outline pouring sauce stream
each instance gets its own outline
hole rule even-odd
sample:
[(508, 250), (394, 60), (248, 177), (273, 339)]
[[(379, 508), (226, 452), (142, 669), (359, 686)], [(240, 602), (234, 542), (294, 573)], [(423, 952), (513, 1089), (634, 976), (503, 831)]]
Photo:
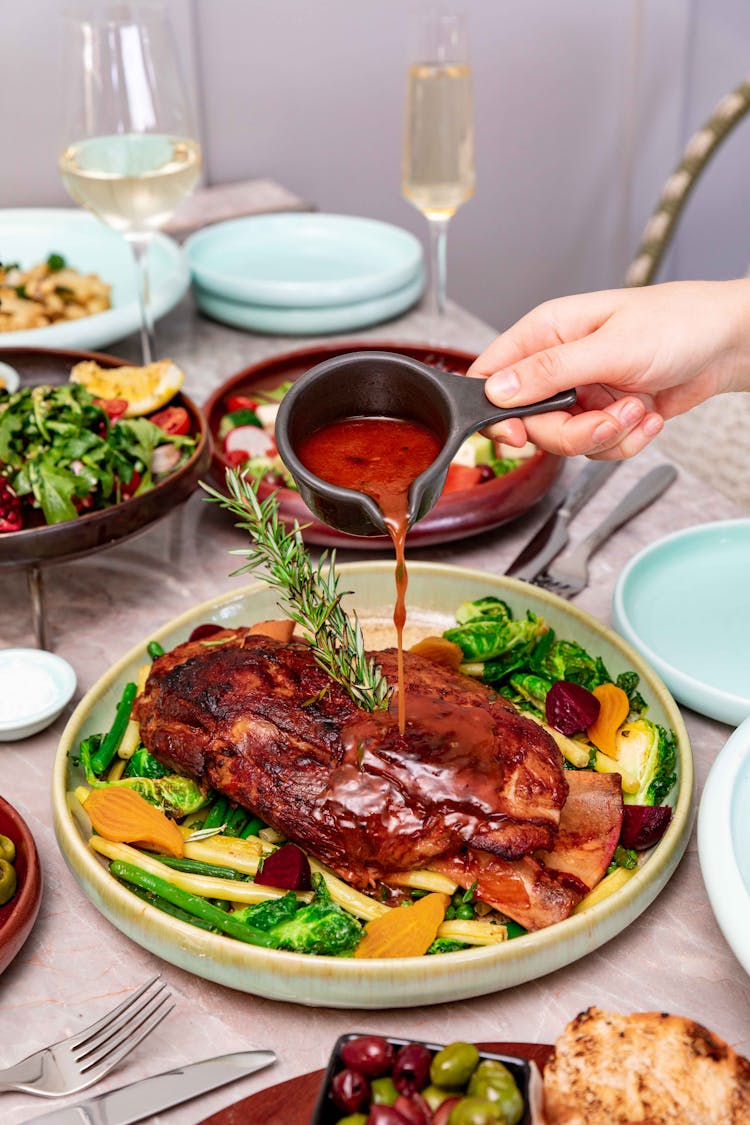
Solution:
[(403, 633), (406, 617), (405, 601), (408, 579), (405, 561), (405, 544), (408, 515), (408, 493), (410, 485), (436, 458), (441, 448), (440, 440), (431, 430), (417, 422), (387, 417), (353, 417), (335, 421), (319, 428), (302, 439), (296, 450), (300, 460), (315, 475), (332, 484), (361, 492), (371, 497), (379, 507), (396, 551), (396, 598), (393, 618), (397, 634), (398, 670), (398, 717), (400, 733), (404, 733), (406, 720), (403, 663)]

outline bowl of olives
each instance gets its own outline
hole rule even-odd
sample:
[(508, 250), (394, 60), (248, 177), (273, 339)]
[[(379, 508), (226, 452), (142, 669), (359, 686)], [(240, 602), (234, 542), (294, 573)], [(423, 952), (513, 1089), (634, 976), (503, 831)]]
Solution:
[(31, 832), (23, 819), (13, 806), (0, 796), (0, 973), (5, 969), (19, 951), (31, 931), (37, 916), (41, 899), (41, 874), (37, 851)]
[(528, 1104), (530, 1064), (523, 1058), (480, 1050), (473, 1044), (460, 1041), (442, 1045), (398, 1038), (355, 1033), (340, 1036), (334, 1046), (314, 1110), (310, 1125), (529, 1125), (531, 1119)]

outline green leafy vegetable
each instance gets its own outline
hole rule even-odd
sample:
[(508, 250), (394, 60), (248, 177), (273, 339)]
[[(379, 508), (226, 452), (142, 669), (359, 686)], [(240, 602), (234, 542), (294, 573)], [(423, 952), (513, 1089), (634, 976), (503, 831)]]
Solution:
[(625, 803), (652, 806), (662, 804), (677, 781), (676, 768), (677, 747), (676, 734), (642, 716), (624, 727), (619, 733), (617, 742), (618, 760), (623, 768), (638, 778), (639, 788), (635, 794), (624, 794)]
[(169, 770), (151, 754), (145, 747), (141, 746), (135, 752), (129, 760), (124, 771), (124, 778), (136, 777), (145, 778), (161, 778), (169, 775)]

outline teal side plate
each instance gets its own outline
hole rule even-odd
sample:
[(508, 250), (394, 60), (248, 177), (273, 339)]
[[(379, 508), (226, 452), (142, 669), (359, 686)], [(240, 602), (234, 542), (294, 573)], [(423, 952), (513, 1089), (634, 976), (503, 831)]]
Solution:
[(396, 317), (412, 306), (420, 297), (424, 288), (424, 272), (420, 272), (411, 282), (389, 294), (353, 303), (317, 308), (276, 308), (226, 299), (206, 291), (198, 285), (194, 286), (195, 300), (200, 310), (215, 319), (234, 327), (261, 333), (290, 336), (335, 333), (358, 329)]
[[(29, 330), (1, 333), (0, 341), (3, 347), (20, 347), (97, 349), (108, 346), (138, 330), (140, 325), (137, 272), (132, 252), (122, 235), (112, 230), (89, 212), (72, 208), (20, 208), (0, 210), (0, 243), (3, 261), (17, 261), (23, 269), (45, 260), (53, 251), (64, 256), (69, 266), (83, 273), (94, 272), (111, 286), (111, 308), (95, 315)], [(166, 235), (155, 233), (148, 254), (151, 305), (154, 319), (158, 319), (171, 310), (187, 291), (190, 280), (189, 268), (181, 248)]]
[(382, 221), (345, 215), (289, 212), (281, 214), (250, 216), (205, 227), (186, 240), (184, 249), (194, 278), (202, 290), (216, 297), (255, 304), (295, 309), (347, 304), (387, 295), (414, 281), (422, 268), (423, 251), (420, 241), (408, 231)]
[(750, 715), (750, 518), (703, 524), (669, 536), (638, 553), (623, 570), (614, 593), (613, 616), (616, 628), (651, 663), (678, 700), (698, 712), (734, 726)]

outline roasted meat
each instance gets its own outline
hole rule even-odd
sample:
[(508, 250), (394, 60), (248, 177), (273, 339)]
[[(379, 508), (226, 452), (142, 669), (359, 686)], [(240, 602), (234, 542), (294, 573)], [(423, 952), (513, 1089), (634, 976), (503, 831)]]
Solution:
[[(523, 924), (544, 925), (566, 916), (588, 887), (570, 875), (551, 875), (530, 853), (553, 849), (568, 788), (558, 748), (544, 731), (482, 685), (416, 655), (406, 653), (407, 727), (401, 737), (394, 712), (364, 713), (316, 663), (308, 644), (276, 641), (241, 629), (219, 633), (208, 641), (187, 642), (156, 660), (135, 711), (145, 745), (165, 764), (249, 808), (356, 886), (365, 889), (395, 872), (429, 866), (441, 860), (470, 874), (475, 855), (505, 871), (507, 864), (522, 860), (546, 889), (540, 914), (523, 912)], [(395, 682), (395, 650), (375, 654), (387, 677)]]

